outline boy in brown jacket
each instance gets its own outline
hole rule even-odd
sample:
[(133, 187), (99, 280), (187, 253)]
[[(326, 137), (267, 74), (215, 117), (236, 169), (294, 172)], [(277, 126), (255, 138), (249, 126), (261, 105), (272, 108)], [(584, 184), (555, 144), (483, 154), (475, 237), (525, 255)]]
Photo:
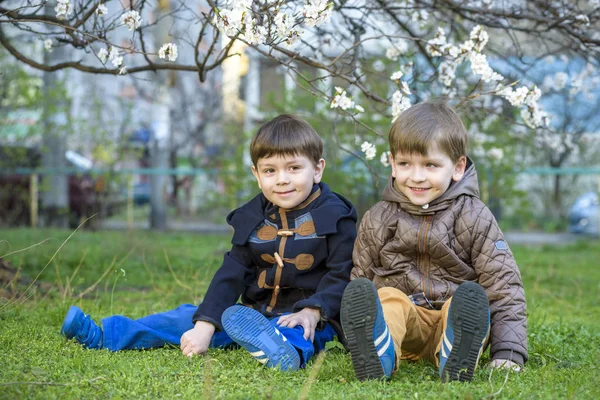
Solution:
[(400, 360), (426, 359), (438, 365), (442, 381), (470, 381), (481, 353), (490, 342), (491, 368), (503, 367), (518, 370), (527, 361), (526, 305), (521, 276), (512, 254), (492, 213), (480, 200), (475, 166), (467, 156), (468, 133), (458, 115), (443, 101), (432, 101), (418, 104), (403, 112), (394, 123), (389, 134), (391, 175), (382, 200), (366, 212), (361, 221), (353, 253), (352, 281), (345, 290), (341, 308), (341, 321), (349, 346), (356, 375), (361, 380), (388, 377), (398, 368)]

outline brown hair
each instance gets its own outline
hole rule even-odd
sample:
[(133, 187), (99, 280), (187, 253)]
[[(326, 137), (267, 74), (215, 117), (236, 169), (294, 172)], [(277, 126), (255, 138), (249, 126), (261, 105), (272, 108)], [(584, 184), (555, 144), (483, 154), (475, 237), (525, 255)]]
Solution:
[(258, 130), (251, 143), (250, 149), (250, 153), (253, 164), (256, 166), (259, 159), (276, 155), (286, 155), (293, 156), (302, 155), (308, 157), (316, 165), (322, 157), (323, 149), (323, 144), (322, 140), (315, 130), (305, 121), (295, 116), (282, 114), (263, 124)]
[(448, 155), (453, 162), (457, 162), (460, 157), (467, 155), (468, 139), (468, 134), (464, 125), (457, 113), (448, 105), (445, 99), (436, 99), (414, 105), (400, 114), (389, 131), (389, 143), (392, 156), (394, 156), (399, 152), (409, 154), (417, 153), (426, 156), (432, 144), (437, 145), (438, 149)]

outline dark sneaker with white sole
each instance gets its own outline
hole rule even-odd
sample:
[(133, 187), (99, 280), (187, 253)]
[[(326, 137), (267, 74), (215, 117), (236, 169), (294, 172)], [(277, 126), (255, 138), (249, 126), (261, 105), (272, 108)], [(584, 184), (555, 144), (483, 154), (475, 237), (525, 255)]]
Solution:
[(300, 356), (298, 352), (287, 340), (270, 322), (267, 318), (260, 313), (248, 307), (239, 305), (235, 305), (226, 309), (222, 316), (222, 323), (224, 331), (228, 334), (230, 338), (243, 347), (260, 363), (268, 367), (279, 368), (284, 371), (294, 371), (299, 369), (300, 365)]
[(485, 345), (485, 341), (490, 327), (490, 316), (489, 301), (483, 288), (475, 282), (464, 282), (457, 289), (452, 297), (447, 319), (447, 325), (443, 336), (440, 354), (440, 376), (443, 382), (454, 381), (470, 381)]
[(359, 380), (390, 378), (393, 371), (395, 360), (394, 344), (387, 325), (383, 316), (383, 312), (376, 288), (370, 280), (363, 278), (359, 278), (350, 282), (346, 288), (343, 295), (340, 314), (342, 327), (347, 340), (347, 344), (350, 351), (353, 365), (356, 375)]

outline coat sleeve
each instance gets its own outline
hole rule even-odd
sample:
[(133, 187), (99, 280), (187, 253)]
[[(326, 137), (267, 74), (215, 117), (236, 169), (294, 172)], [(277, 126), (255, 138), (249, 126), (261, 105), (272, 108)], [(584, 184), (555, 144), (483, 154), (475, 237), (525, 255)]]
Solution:
[(352, 269), (352, 250), (356, 235), (356, 216), (354, 212), (346, 216), (337, 221), (337, 230), (334, 234), (327, 235), (327, 248), (328, 254), (326, 262), (327, 273), (320, 279), (315, 293), (307, 299), (301, 300), (295, 303), (293, 307), (293, 311), (299, 311), (304, 308), (319, 308), (322, 320), (325, 321), (334, 318), (339, 314), (343, 292), (350, 279), (350, 273)]
[(490, 303), (491, 321), (490, 353), (492, 359), (508, 359), (522, 365), (527, 361), (527, 337), (526, 300), (520, 272), (515, 260), (491, 211), (482, 203), (478, 200), (474, 200), (475, 204), (470, 209), (476, 211), (470, 216), (475, 220), (467, 222), (473, 229), (471, 233), (471, 258), (478, 277), (478, 282), (485, 290)]
[(369, 209), (363, 216), (359, 228), (353, 251), (353, 258), (354, 266), (351, 273), (351, 279), (355, 279), (361, 277), (373, 280), (374, 275), (373, 268), (377, 268), (381, 266), (380, 259), (380, 252), (383, 245), (382, 241), (376, 237), (374, 229), (372, 225), (372, 213)]
[(224, 255), (224, 259), (222, 264), (215, 274), (210, 284), (202, 303), (198, 307), (192, 318), (193, 322), (200, 321), (204, 321), (214, 324), (217, 330), (222, 330), (221, 317), (225, 309), (235, 304), (242, 293), (245, 287), (247, 281), (251, 280), (255, 270), (252, 266), (250, 252), (247, 246), (233, 245), (232, 249)]

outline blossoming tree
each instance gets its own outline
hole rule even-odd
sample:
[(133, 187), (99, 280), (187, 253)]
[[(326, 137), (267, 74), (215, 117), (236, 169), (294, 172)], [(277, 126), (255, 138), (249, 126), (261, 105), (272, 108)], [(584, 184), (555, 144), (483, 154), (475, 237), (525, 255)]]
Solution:
[[(349, 146), (359, 148), (364, 160), (379, 159), (386, 164), (384, 133), (374, 128), (366, 115), (385, 115), (390, 122), (412, 104), (430, 97), (447, 96), (474, 119), (501, 118), (506, 127), (520, 125), (539, 134), (541, 145), (551, 148), (558, 133), (551, 114), (563, 112), (544, 108), (541, 80), (523, 73), (554, 55), (580, 60), (582, 65), (560, 79), (571, 81), (585, 69), (591, 82), (597, 78), (600, 49), (600, 0), (509, 1), (473, 0), (301, 0), (158, 1), (158, 5), (170, 4), (169, 18), (200, 28), (195, 36), (174, 32), (166, 43), (155, 43), (150, 36), (162, 17), (152, 12), (154, 3), (142, 0), (120, 2), (97, 0), (51, 0), (55, 15), (44, 14), (43, 7), (46, 2), (6, 0), (0, 2), (0, 42), (5, 50), (19, 60), (38, 70), (51, 71), (70, 68), (94, 74), (131, 75), (148, 71), (190, 71), (203, 81), (227, 59), (238, 55), (234, 43), (241, 42), (266, 58), (282, 65), (299, 86), (369, 134)], [(41, 42), (47, 51), (60, 47), (71, 48), (69, 60), (48, 64), (21, 44)], [(487, 145), (486, 152), (491, 160), (506, 156), (506, 149)], [(126, 31), (129, 35), (127, 42), (117, 42), (115, 34)], [(182, 53), (193, 54), (192, 62), (178, 62)], [(305, 66), (317, 72), (313, 75), (305, 74)], [(478, 126), (491, 125), (492, 120)]]

